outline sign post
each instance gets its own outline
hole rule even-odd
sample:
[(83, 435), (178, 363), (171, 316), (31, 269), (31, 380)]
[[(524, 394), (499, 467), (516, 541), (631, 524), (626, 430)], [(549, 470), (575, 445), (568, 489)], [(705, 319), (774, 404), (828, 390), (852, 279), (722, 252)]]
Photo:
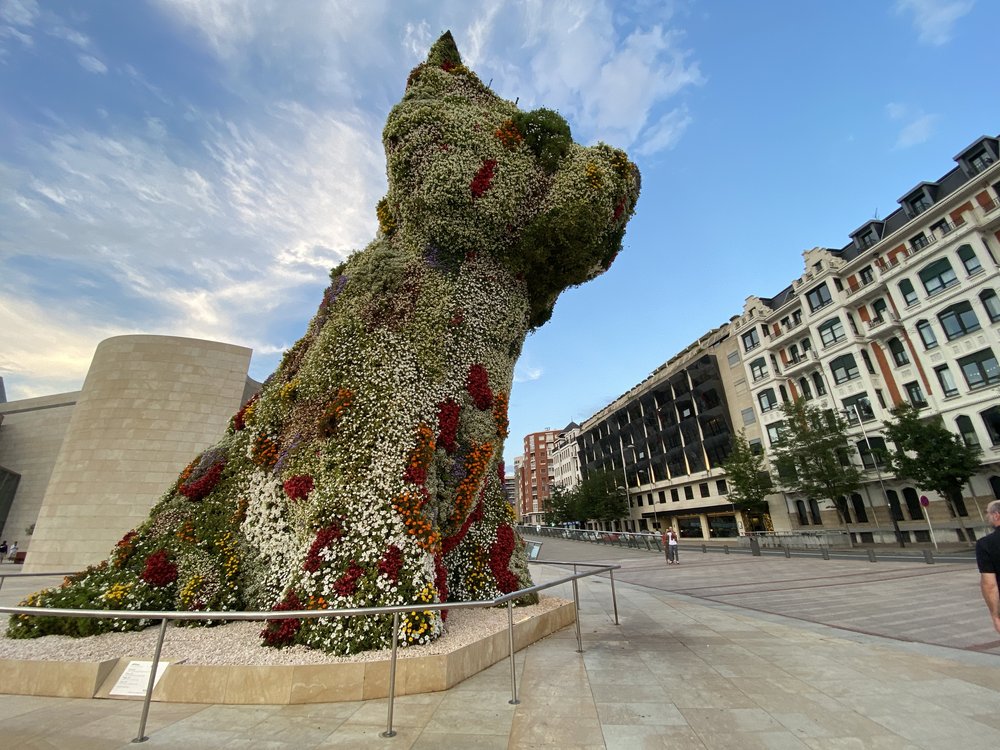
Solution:
[(926, 495), (922, 495), (919, 499), (919, 501), (923, 511), (926, 522), (927, 520), (930, 535), (936, 551), (938, 551), (938, 546), (928, 512), (929, 500)]

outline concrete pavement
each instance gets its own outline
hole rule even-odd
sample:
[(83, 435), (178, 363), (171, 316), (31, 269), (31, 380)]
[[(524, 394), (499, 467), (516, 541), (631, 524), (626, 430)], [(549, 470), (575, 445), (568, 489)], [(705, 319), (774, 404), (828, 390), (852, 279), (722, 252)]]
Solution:
[[(151, 739), (139, 747), (184, 748), (508, 748), (802, 748), (883, 750), (996, 747), (1000, 740), (1000, 660), (988, 644), (993, 638), (978, 591), (974, 566), (767, 558), (682, 551), (682, 565), (668, 567), (652, 554), (543, 538), (543, 559), (619, 559), (624, 568), (615, 575), (621, 625), (614, 625), (608, 578), (585, 579), (580, 585), (584, 654), (577, 654), (573, 627), (526, 648), (517, 656), (520, 705), (511, 706), (508, 662), (500, 663), (448, 691), (396, 700), (396, 738), (384, 739), (385, 700), (305, 706), (248, 706), (152, 705), (148, 729)], [(0, 737), (5, 746), (21, 748), (126, 748), (137, 727), (140, 703), (32, 698), (0, 695)], [(562, 571), (542, 564), (535, 577), (550, 580)], [(847, 630), (820, 623), (820, 617), (840, 622)], [(906, 624), (927, 615), (927, 623)]]

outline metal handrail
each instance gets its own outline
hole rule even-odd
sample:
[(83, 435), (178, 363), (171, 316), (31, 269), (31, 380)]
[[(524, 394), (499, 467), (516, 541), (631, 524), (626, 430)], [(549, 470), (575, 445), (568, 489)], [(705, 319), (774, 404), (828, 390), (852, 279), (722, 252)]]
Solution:
[[(203, 620), (245, 621), (262, 620), (307, 619), (327, 617), (348, 617), (387, 614), (393, 614), (393, 629), (390, 660), (387, 729), (381, 736), (392, 737), (397, 733), (392, 728), (400, 613), (434, 610), (492, 607), (506, 604), (508, 609), (508, 634), (512, 697), (509, 703), (518, 705), (513, 628), (513, 602), (518, 598), (572, 581), (578, 653), (583, 653), (579, 616), (578, 579), (601, 574), (606, 572), (610, 574), (615, 624), (619, 623), (613, 571), (622, 567), (614, 564), (550, 561), (529, 561), (529, 564), (574, 565), (573, 574), (545, 583), (514, 591), (491, 600), (479, 600), (468, 602), (435, 602), (395, 606), (312, 610), (264, 611), (214, 611), (206, 610), (194, 612), (115, 610), (95, 610), (17, 606), (13, 607), (0, 606), (0, 614), (16, 615), (136, 620), (160, 620), (160, 626), (137, 735), (131, 742), (140, 743), (149, 739), (145, 732), (152, 693), (168, 622), (172, 620), (190, 621)], [(35, 577), (68, 575), (64, 573), (11, 573), (3, 577)], [(577, 566), (594, 569), (582, 572), (577, 572)]]

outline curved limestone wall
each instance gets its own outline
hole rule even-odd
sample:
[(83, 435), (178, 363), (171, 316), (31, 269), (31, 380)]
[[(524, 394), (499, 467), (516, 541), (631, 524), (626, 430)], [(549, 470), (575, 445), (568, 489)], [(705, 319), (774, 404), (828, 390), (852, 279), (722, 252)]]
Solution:
[(113, 337), (102, 342), (98, 347), (71, 418), (42, 503), (24, 571), (75, 571), (104, 559), (123, 534), (146, 518), (151, 507), (197, 453), (217, 441), (243, 400), (251, 349), (222, 343), (176, 337), (139, 335)]

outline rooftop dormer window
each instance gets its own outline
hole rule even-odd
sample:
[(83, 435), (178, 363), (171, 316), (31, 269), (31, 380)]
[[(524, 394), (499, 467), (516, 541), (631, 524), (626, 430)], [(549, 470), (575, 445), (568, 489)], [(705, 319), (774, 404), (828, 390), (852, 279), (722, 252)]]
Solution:
[(993, 155), (984, 148), (971, 155), (968, 160), (969, 164), (972, 169), (974, 174), (979, 174), (995, 162)]
[(929, 208), (932, 204), (928, 196), (925, 193), (921, 192), (906, 200), (907, 213), (912, 217), (916, 216)]
[(878, 242), (878, 238), (874, 229), (869, 229), (868, 231), (858, 237), (858, 243), (862, 249), (869, 248)]

